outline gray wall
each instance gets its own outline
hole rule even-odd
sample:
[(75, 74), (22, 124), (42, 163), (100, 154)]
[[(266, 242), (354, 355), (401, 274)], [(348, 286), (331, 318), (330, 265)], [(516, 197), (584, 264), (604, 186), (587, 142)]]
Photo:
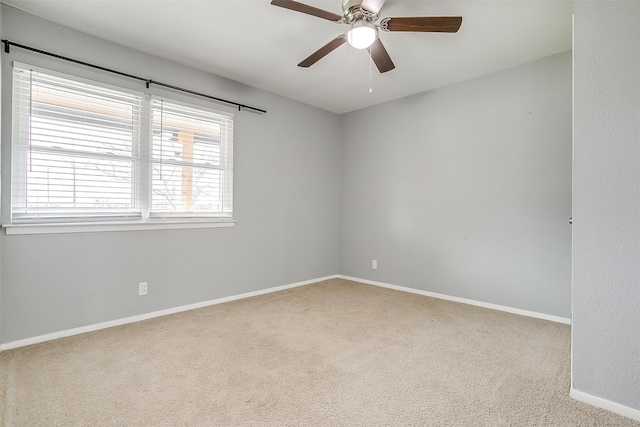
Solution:
[[(571, 169), (572, 61), (570, 51), (495, 74), (350, 113), (342, 116), (340, 248), (340, 272), (346, 275), (558, 316), (570, 317), (571, 231), (568, 219), (571, 215)], [(378, 270), (371, 270), (371, 260), (378, 260)]]
[[(232, 229), (217, 229), (18, 236), (0, 236), (0, 343), (62, 330), (337, 273), (561, 316), (569, 316), (570, 188), (571, 59), (569, 52), (464, 83), (351, 113), (342, 117), (66, 29), (2, 5), (0, 12), (1, 37), (266, 108), (268, 114), (237, 113), (235, 157), (235, 208), (238, 225)], [(640, 242), (638, 220), (640, 209), (640, 28), (640, 2), (575, 2), (575, 118), (573, 264), (573, 388), (640, 410), (640, 309)], [(14, 49), (11, 55), (2, 54), (2, 84), (8, 84), (12, 59), (101, 79), (106, 76)], [(8, 89), (2, 89), (2, 156), (6, 156), (9, 139)], [(149, 281), (150, 295), (141, 299), (136, 295), (138, 281)], [(111, 82), (135, 87), (134, 83), (113, 78)], [(371, 259), (379, 260), (379, 270), (371, 270)]]
[[(183, 305), (331, 275), (338, 271), (339, 116), (321, 110), (74, 31), (2, 5), (2, 38), (162, 81), (267, 109), (266, 116), (247, 112), (236, 113), (234, 159), (235, 206), (236, 228), (11, 236), (1, 235), (1, 324), (0, 339), (3, 343), (67, 329)], [(141, 89), (138, 82), (113, 77), (12, 47), (10, 56), (3, 53), (3, 156), (7, 156), (10, 140), (10, 91), (11, 61), (16, 60)], [(149, 296), (137, 297), (137, 283), (148, 280)], [(177, 99), (207, 102), (171, 93)], [(7, 184), (8, 168), (3, 168), (3, 185)], [(213, 108), (230, 110), (222, 105), (212, 104)]]
[(575, 74), (574, 183), (573, 206), (575, 220), (573, 233), (573, 387), (577, 390), (640, 410), (640, 106), (640, 1), (579, 1), (574, 3), (575, 29)]
[[(266, 108), (268, 114), (238, 113), (236, 117), (235, 175), (235, 208), (238, 225), (232, 229), (216, 229), (17, 236), (0, 236), (2, 293), (0, 341), (4, 342), (299, 281), (339, 273), (565, 317), (570, 315), (570, 214), (571, 57), (569, 52), (474, 80), (348, 114), (340, 117), (278, 96), (97, 39), (3, 6), (2, 37), (127, 71)], [(4, 85), (9, 84), (11, 59), (27, 62), (135, 88), (139, 84), (15, 49), (4, 58)], [(137, 282), (149, 281), (150, 296), (137, 297)], [(3, 120), (9, 124), (9, 92), (4, 90)], [(7, 125), (3, 130), (3, 155), (7, 153), (9, 135)], [(371, 259), (378, 259), (379, 270), (371, 270)]]
[[(2, 343), (1, 335), (2, 327), (2, 258), (2, 248), (0, 243), (0, 343)], [(0, 54), (0, 101), (2, 98), (2, 94), (3, 92), (1, 83), (3, 74), (2, 69), (2, 65), (4, 62), (4, 58)], [(2, 34), (2, 30), (3, 26), (2, 23), (3, 9), (0, 5), (0, 34)], [(0, 135), (2, 135), (2, 131), (3, 127), (2, 121), (0, 119)], [(0, 199), (0, 211), (2, 207), (2, 203)], [(0, 161), (2, 160), (2, 156), (0, 152)], [(0, 173), (3, 169), (0, 165)], [(0, 178), (0, 183), (2, 181)]]

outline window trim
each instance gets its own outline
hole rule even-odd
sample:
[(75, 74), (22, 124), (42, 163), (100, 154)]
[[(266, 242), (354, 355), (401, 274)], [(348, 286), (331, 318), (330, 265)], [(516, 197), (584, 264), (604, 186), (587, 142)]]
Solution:
[(208, 221), (166, 221), (160, 222), (156, 221), (146, 222), (120, 222), (68, 223), (1, 225), (5, 230), (6, 235), (58, 234), (75, 233), (108, 232), (137, 231), (162, 230), (189, 229), (222, 228), (236, 227), (236, 219), (228, 219), (217, 221), (210, 220)]
[[(39, 222), (38, 220), (27, 222), (14, 221), (11, 205), (12, 203), (14, 187), (11, 181), (13, 177), (11, 170), (13, 166), (13, 136), (9, 142), (11, 154), (5, 158), (12, 159), (4, 167), (9, 166), (9, 185), (3, 187), (10, 193), (1, 197), (9, 202), (7, 217), (3, 216), (10, 223), (1, 225), (7, 235), (43, 234), (90, 232), (132, 231), (172, 229), (194, 229), (235, 227), (233, 203), (229, 215), (209, 216), (205, 213), (186, 215), (180, 213), (158, 216), (150, 215), (151, 179), (144, 170), (150, 173), (152, 160), (150, 153), (153, 143), (152, 138), (151, 101), (163, 99), (171, 103), (202, 111), (216, 114), (230, 118), (233, 130), (234, 115), (232, 112), (215, 109), (197, 102), (191, 102), (172, 98), (155, 91), (133, 89), (128, 87), (102, 81), (96, 78), (86, 78), (72, 72), (61, 72), (56, 70), (28, 64), (20, 61), (13, 61), (11, 75), (13, 88), (13, 69), (17, 67), (30, 69), (47, 74), (85, 83), (96, 85), (126, 93), (143, 96), (140, 139), (137, 143), (139, 152), (139, 161), (150, 163), (146, 168), (138, 169), (138, 173), (143, 172), (138, 178), (137, 191), (142, 190), (139, 201), (143, 216), (135, 219), (120, 216), (111, 219), (107, 216), (92, 219), (90, 213), (75, 220), (69, 217), (59, 222), (54, 218)], [(15, 126), (12, 107), (11, 109), (11, 127)], [(233, 174), (233, 157), (230, 166), (231, 174)], [(232, 200), (235, 191), (231, 189)], [(233, 132), (230, 141), (233, 145)]]

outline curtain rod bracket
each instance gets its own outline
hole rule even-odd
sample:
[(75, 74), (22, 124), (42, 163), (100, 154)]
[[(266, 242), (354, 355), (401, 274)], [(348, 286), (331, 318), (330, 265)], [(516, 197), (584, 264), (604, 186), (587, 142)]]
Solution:
[(4, 43), (4, 49), (5, 53), (10, 53), (10, 42), (7, 40), (2, 40), (2, 43)]

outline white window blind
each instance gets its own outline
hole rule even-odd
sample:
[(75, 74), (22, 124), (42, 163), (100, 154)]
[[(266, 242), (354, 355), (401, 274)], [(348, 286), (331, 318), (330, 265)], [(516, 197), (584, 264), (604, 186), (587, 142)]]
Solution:
[(151, 102), (152, 118), (152, 191), (150, 217), (232, 217), (233, 116), (227, 115), (153, 98)]
[(140, 156), (140, 133), (143, 96), (77, 80), (73, 80), (17, 64), (14, 66), (13, 81), (12, 209), (12, 223), (82, 221), (124, 218), (141, 218), (141, 209), (139, 190)]
[(162, 99), (21, 64), (14, 62), (13, 85), (13, 130), (11, 176), (11, 225), (80, 223), (85, 222), (149, 222), (162, 223), (189, 222), (232, 223), (233, 189), (233, 115)]

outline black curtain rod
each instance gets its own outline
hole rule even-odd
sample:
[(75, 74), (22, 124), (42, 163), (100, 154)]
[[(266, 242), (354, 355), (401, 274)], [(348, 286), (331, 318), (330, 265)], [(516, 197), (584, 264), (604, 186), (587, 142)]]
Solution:
[(191, 90), (149, 79), (111, 69), (71, 58), (49, 52), (16, 43), (4, 39), (0, 41), (4, 44), (4, 53), (10, 53), (10, 46), (14, 46), (23, 49), (71, 62), (129, 78), (145, 82), (147, 89), (152, 84), (195, 95), (226, 104), (237, 106), (239, 111), (244, 109), (262, 113), (266, 113), (266, 110), (255, 107), (216, 97)]

